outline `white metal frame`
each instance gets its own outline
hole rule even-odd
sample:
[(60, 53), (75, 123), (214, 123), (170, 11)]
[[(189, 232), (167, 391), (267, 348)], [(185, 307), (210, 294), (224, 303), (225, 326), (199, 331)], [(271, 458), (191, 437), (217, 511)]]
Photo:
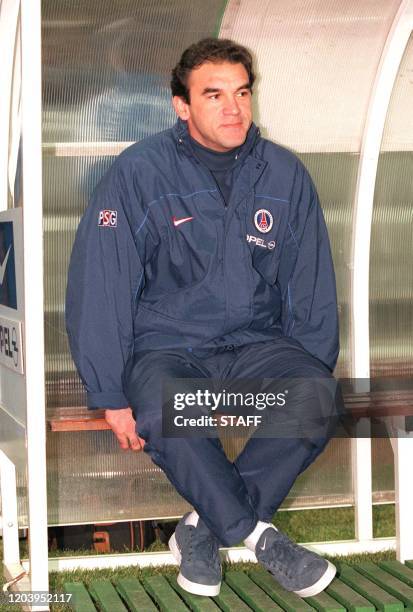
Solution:
[(32, 590), (48, 591), (48, 549), (47, 516), (45, 381), (44, 364), (43, 249), (42, 204), (41, 112), (41, 0), (21, 0), (22, 64), (23, 177), (24, 211), (23, 217), (24, 249), (25, 338), (26, 387), (27, 405), (27, 435), (29, 530), (30, 560), (30, 577)]
[(4, 452), (0, 450), (0, 483), (2, 503), (3, 550), (3, 561), (6, 566), (20, 563), (19, 549), (18, 526), (17, 501), (16, 492), (16, 474), (15, 467)]
[(392, 436), (391, 441), (394, 454), (395, 468), (396, 525), (396, 540), (397, 544), (396, 551), (398, 560), (402, 562), (409, 560), (413, 560), (413, 538), (411, 526), (411, 519), (413, 515), (413, 489), (411, 485), (411, 474), (413, 462), (413, 432), (407, 433), (406, 426), (405, 417), (401, 416), (395, 416), (391, 417), (387, 417), (387, 429)]
[[(368, 380), (370, 376), (369, 300), (370, 244), (374, 196), (380, 148), (390, 99), (401, 61), (413, 29), (413, 0), (402, 0), (386, 41), (371, 94), (362, 143), (356, 190), (354, 221), (352, 239), (351, 316), (352, 378)], [(356, 532), (358, 539), (367, 540), (372, 538), (371, 441), (367, 438), (358, 438), (353, 440), (353, 471), (355, 483)], [(395, 457), (397, 478), (396, 485), (396, 497), (404, 499), (405, 492), (411, 487), (410, 482), (404, 480), (405, 468), (402, 463), (409, 447), (407, 440), (397, 439)], [(397, 537), (399, 541), (412, 541), (412, 545), (406, 546), (411, 552), (413, 559), (413, 535), (411, 530), (398, 529), (405, 524), (400, 520), (401, 504), (396, 505), (398, 530)], [(413, 516), (413, 504), (409, 508)], [(398, 547), (398, 559), (402, 559)]]
[(28, 568), (23, 566), (20, 561), (17, 505), (16, 472), (14, 464), (10, 460), (4, 452), (0, 450), (0, 478), (2, 505), (3, 541), (3, 560), (4, 576), (9, 583), (17, 582), (19, 591), (32, 589), (28, 573)]
[(20, 0), (10, 0), (7, 2), (2, 2), (0, 9), (0, 46), (2, 94), (0, 97), (0, 201), (0, 210), (7, 210), (8, 183), (9, 127), (10, 117), (15, 47), (15, 43), (17, 32)]
[(396, 538), (397, 546), (396, 553), (399, 561), (413, 560), (413, 537), (412, 528), (413, 506), (412, 470), (413, 460), (413, 437), (398, 437), (393, 440), (393, 448), (395, 460), (395, 480), (396, 502)]
[[(27, 479), (29, 515), (29, 569), (27, 573), (23, 572), (19, 557), (17, 515), (17, 497), (14, 466), (3, 451), (0, 456), (4, 542), (4, 573), (12, 590), (48, 591), (47, 487), (46, 482), (46, 428), (44, 388), (44, 363), (43, 250), (42, 205), (41, 124), (41, 21), (40, 0), (13, 0), (1, 5), (1, 57), (6, 59), (4, 81), (6, 95), (1, 97), (2, 104), (0, 116), (2, 129), (0, 167), (0, 207), (6, 210), (8, 197), (8, 156), (13, 70), (16, 35), (18, 31), (18, 18), (20, 10), (22, 78), (21, 84), (22, 100), (22, 131), (24, 135), (22, 153), (24, 205), (23, 209), (25, 325), (24, 329), (26, 402)], [(49, 610), (47, 605), (28, 605), (23, 609), (34, 610)]]
[[(73, 557), (57, 557), (49, 559), (49, 571), (65, 571), (77, 569), (94, 569), (115, 568), (133, 566), (142, 567), (170, 565), (178, 565), (172, 553), (168, 552), (136, 553), (92, 555)], [(343, 541), (324, 543), (308, 543), (303, 546), (323, 555), (341, 555), (358, 554), (366, 552), (374, 553), (396, 549), (396, 538), (378, 538), (369, 542)], [(256, 562), (256, 557), (250, 550), (245, 547), (220, 548), (221, 559), (228, 562)], [(23, 567), (27, 563), (23, 561)]]

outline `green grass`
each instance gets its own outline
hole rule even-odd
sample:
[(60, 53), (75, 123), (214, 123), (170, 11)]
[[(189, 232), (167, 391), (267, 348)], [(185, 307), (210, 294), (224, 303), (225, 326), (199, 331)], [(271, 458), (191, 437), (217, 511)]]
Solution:
[[(350, 507), (332, 508), (291, 511), (280, 511), (273, 517), (273, 523), (280, 529), (285, 532), (294, 540), (300, 542), (319, 542), (351, 539), (355, 538), (354, 529), (354, 508)], [(374, 506), (373, 511), (374, 537), (391, 537), (395, 535), (395, 512), (393, 503), (388, 505)], [(95, 555), (95, 550), (83, 550), (79, 551), (67, 550), (54, 550), (49, 553), (49, 557), (54, 557), (78, 555)], [(167, 546), (158, 540), (146, 548), (146, 552), (155, 552), (167, 550)], [(28, 555), (26, 543), (21, 541), (21, 557), (27, 557)], [(131, 552), (126, 549), (118, 552)]]
[[(354, 539), (354, 508), (335, 508), (330, 509), (305, 510), (301, 511), (286, 511), (277, 513), (273, 522), (293, 539), (299, 542), (314, 542)], [(144, 568), (130, 567), (120, 568), (116, 570), (110, 569), (79, 570), (56, 572), (50, 572), (50, 592), (57, 592), (62, 591), (64, 582), (71, 581), (82, 581), (87, 585), (94, 579), (107, 579), (115, 582), (121, 578), (133, 576), (139, 578), (150, 575), (160, 574), (165, 575), (177, 575), (177, 566), (164, 566)], [(394, 505), (383, 505), (373, 507), (374, 533), (375, 537), (391, 537), (395, 535), (395, 522)], [(353, 565), (368, 560), (374, 562), (395, 558), (395, 553), (391, 552), (386, 553), (353, 555), (346, 557), (328, 557), (335, 563), (339, 563), (344, 559), (347, 564)], [(235, 564), (225, 564), (223, 570), (236, 568), (248, 572), (256, 568), (256, 564), (248, 563), (239, 563)], [(53, 551), (50, 556), (84, 555), (86, 551)], [(157, 540), (147, 550), (151, 552), (165, 550), (166, 546)], [(71, 607), (60, 604), (54, 604), (51, 609), (55, 612), (63, 612), (70, 611)], [(16, 606), (0, 606), (0, 612), (16, 612)], [(27, 556), (27, 547), (25, 542), (21, 542), (21, 550), (22, 558)], [(0, 556), (2, 559), (2, 543), (0, 538)], [(3, 582), (0, 575), (0, 589)], [(85, 554), (94, 554), (92, 551)]]
[[(334, 508), (311, 510), (277, 512), (272, 522), (295, 540), (299, 542), (319, 542), (351, 539), (355, 538), (354, 525), (354, 507)], [(395, 511), (393, 503), (388, 505), (374, 506), (373, 513), (374, 537), (395, 537)]]

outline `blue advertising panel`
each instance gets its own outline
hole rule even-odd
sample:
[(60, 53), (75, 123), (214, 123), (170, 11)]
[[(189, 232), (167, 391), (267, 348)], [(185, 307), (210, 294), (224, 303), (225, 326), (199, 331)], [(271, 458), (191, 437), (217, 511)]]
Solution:
[(17, 301), (15, 256), (13, 221), (0, 221), (0, 305), (8, 307), (17, 310), (18, 306)]

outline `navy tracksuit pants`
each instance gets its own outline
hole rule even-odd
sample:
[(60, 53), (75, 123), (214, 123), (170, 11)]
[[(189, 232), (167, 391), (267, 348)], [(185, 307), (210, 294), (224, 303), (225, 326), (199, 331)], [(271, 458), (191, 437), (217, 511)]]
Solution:
[(162, 385), (165, 378), (212, 378), (221, 380), (243, 378), (302, 378), (306, 380), (313, 378), (332, 378), (328, 369), (291, 338), (283, 337), (274, 340), (237, 347), (233, 346), (199, 350), (175, 349), (151, 351), (136, 353), (125, 371), (124, 383), (126, 395), (137, 421), (137, 432), (146, 442), (144, 450), (163, 471), (179, 493), (191, 504), (222, 545), (229, 546), (237, 544), (251, 533), (258, 520), (269, 521), (288, 493), (298, 475), (310, 465), (325, 447), (331, 434), (312, 439), (287, 437), (251, 437), (234, 463), (229, 461), (218, 438), (186, 437), (178, 438), (162, 436)]

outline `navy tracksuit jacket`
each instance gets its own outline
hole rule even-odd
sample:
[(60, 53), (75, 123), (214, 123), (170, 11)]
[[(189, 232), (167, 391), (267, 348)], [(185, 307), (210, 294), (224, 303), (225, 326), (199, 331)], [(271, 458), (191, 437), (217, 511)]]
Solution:
[(211, 172), (193, 156), (185, 123), (179, 120), (173, 128), (136, 144), (122, 153), (98, 186), (78, 229), (70, 264), (66, 308), (67, 326), (72, 354), (87, 390), (89, 408), (121, 408), (130, 405), (136, 415), (138, 434), (146, 440), (145, 450), (225, 546), (233, 545), (249, 535), (259, 519), (269, 522), (297, 477), (322, 452), (330, 435), (313, 438), (251, 437), (234, 463), (228, 460), (218, 438), (165, 436), (162, 432), (162, 381), (166, 378), (255, 378), (296, 377), (303, 382), (296, 385), (299, 411), (308, 412), (309, 397), (319, 397), (310, 379), (330, 377), (338, 355), (338, 331), (335, 281), (326, 227), (314, 187), (302, 163), (291, 153), (262, 138), (253, 124), (239, 152), (230, 199), (226, 208)]
[[(188, 141), (186, 123), (179, 120), (173, 128), (137, 143), (122, 153), (99, 184), (79, 226), (70, 262), (66, 306), (67, 327), (72, 354), (88, 393), (88, 407), (125, 407), (128, 403), (123, 391), (122, 374), (126, 363), (134, 351), (157, 350), (170, 348), (236, 346), (287, 336), (297, 340), (308, 352), (333, 370), (338, 354), (338, 330), (335, 280), (327, 232), (315, 189), (305, 168), (293, 154), (260, 136), (254, 123), (240, 152), (229, 205), (225, 207), (212, 175), (194, 156)], [(265, 232), (257, 230), (260, 209), (264, 211)]]

